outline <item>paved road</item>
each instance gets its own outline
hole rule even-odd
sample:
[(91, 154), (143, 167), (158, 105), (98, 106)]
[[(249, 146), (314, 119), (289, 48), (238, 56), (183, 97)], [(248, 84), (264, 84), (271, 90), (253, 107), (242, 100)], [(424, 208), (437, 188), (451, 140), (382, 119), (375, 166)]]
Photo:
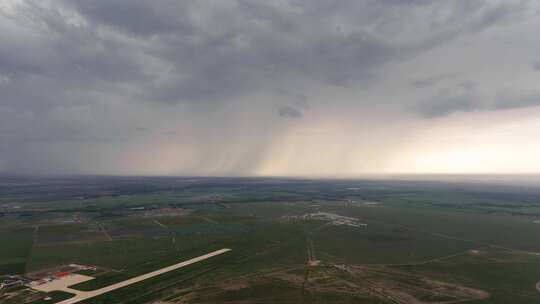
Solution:
[(157, 220), (153, 219), (153, 222), (157, 225), (163, 228), (168, 230), (168, 227)]
[(222, 254), (231, 250), (231, 249), (224, 248), (224, 249), (217, 250), (204, 255), (187, 260), (161, 269), (145, 274), (99, 289), (91, 291), (83, 291), (75, 290), (67, 287), (60, 289), (63, 291), (75, 294), (75, 296), (69, 299), (57, 303), (60, 304), (72, 304), (110, 292), (117, 289), (122, 288), (127, 286), (159, 275), (168, 272), (172, 271), (209, 258)]

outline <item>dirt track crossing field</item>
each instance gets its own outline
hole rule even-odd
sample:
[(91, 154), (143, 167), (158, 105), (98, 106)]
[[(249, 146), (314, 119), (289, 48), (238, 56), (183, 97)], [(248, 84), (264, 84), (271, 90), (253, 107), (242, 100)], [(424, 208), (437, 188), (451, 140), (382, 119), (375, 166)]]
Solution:
[(125, 287), (168, 272), (181, 268), (230, 251), (231, 249), (224, 248), (182, 262), (151, 272), (105, 287), (91, 291), (80, 291), (67, 287), (74, 284), (71, 282), (65, 282), (68, 284), (64, 284), (60, 281), (55, 281), (55, 285), (53, 289), (46, 287), (48, 283), (34, 287), (36, 289), (40, 290), (49, 289), (48, 291), (57, 290), (75, 294), (75, 296), (69, 299), (57, 303), (60, 304), (72, 304), (110, 292), (117, 289)]

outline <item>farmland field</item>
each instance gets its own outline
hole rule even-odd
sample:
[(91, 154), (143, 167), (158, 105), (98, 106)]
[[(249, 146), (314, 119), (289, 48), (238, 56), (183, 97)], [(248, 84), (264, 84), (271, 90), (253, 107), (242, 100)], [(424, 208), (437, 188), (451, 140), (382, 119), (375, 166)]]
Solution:
[[(222, 248), (231, 248), (230, 252), (87, 300), (80, 303), (237, 303), (466, 303), (535, 303), (540, 300), (540, 292), (534, 288), (540, 277), (540, 187), (485, 182), (433, 180), (329, 180), (198, 178), (75, 178), (66, 189), (62, 189), (62, 180), (55, 180), (55, 194), (42, 195), (42, 190), (52, 180), (30, 180), (11, 177), (0, 181), (0, 198), (0, 279), (6, 282), (14, 275), (29, 281), (67, 271), (95, 278), (70, 287), (82, 291), (93, 291)], [(0, 289), (0, 303), (56, 303), (72, 296), (59, 291), (48, 294), (23, 285)], [(70, 265), (84, 265), (84, 269), (71, 270)]]

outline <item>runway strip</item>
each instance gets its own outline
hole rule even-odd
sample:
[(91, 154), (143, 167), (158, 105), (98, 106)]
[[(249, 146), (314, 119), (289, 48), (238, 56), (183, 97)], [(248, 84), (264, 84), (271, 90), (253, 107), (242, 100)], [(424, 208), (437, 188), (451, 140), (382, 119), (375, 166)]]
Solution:
[(91, 291), (81, 291), (65, 287), (58, 290), (75, 294), (75, 296), (69, 299), (56, 303), (59, 304), (72, 304), (110, 292), (117, 289), (125, 287), (168, 272), (181, 268), (230, 251), (231, 249), (226, 248), (217, 250), (204, 255), (187, 260), (161, 269), (145, 274), (99, 289)]

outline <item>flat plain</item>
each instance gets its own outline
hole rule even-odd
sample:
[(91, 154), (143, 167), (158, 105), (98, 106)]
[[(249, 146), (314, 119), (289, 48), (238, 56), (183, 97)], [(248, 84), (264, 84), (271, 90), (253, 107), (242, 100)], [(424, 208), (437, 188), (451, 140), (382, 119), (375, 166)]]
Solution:
[(314, 180), (266, 178), (145, 178), (105, 177), (39, 178), (1, 177), (0, 182), (0, 254), (0, 303), (58, 303), (74, 296), (64, 291), (43, 292), (31, 287), (46, 279), (62, 280), (62, 276), (84, 275), (94, 278), (69, 287), (80, 292), (95, 291), (222, 248), (231, 248), (230, 252), (124, 286), (79, 303), (431, 303), (537, 303), (540, 299), (540, 223), (540, 186), (492, 181), (433, 179), (398, 179)]

